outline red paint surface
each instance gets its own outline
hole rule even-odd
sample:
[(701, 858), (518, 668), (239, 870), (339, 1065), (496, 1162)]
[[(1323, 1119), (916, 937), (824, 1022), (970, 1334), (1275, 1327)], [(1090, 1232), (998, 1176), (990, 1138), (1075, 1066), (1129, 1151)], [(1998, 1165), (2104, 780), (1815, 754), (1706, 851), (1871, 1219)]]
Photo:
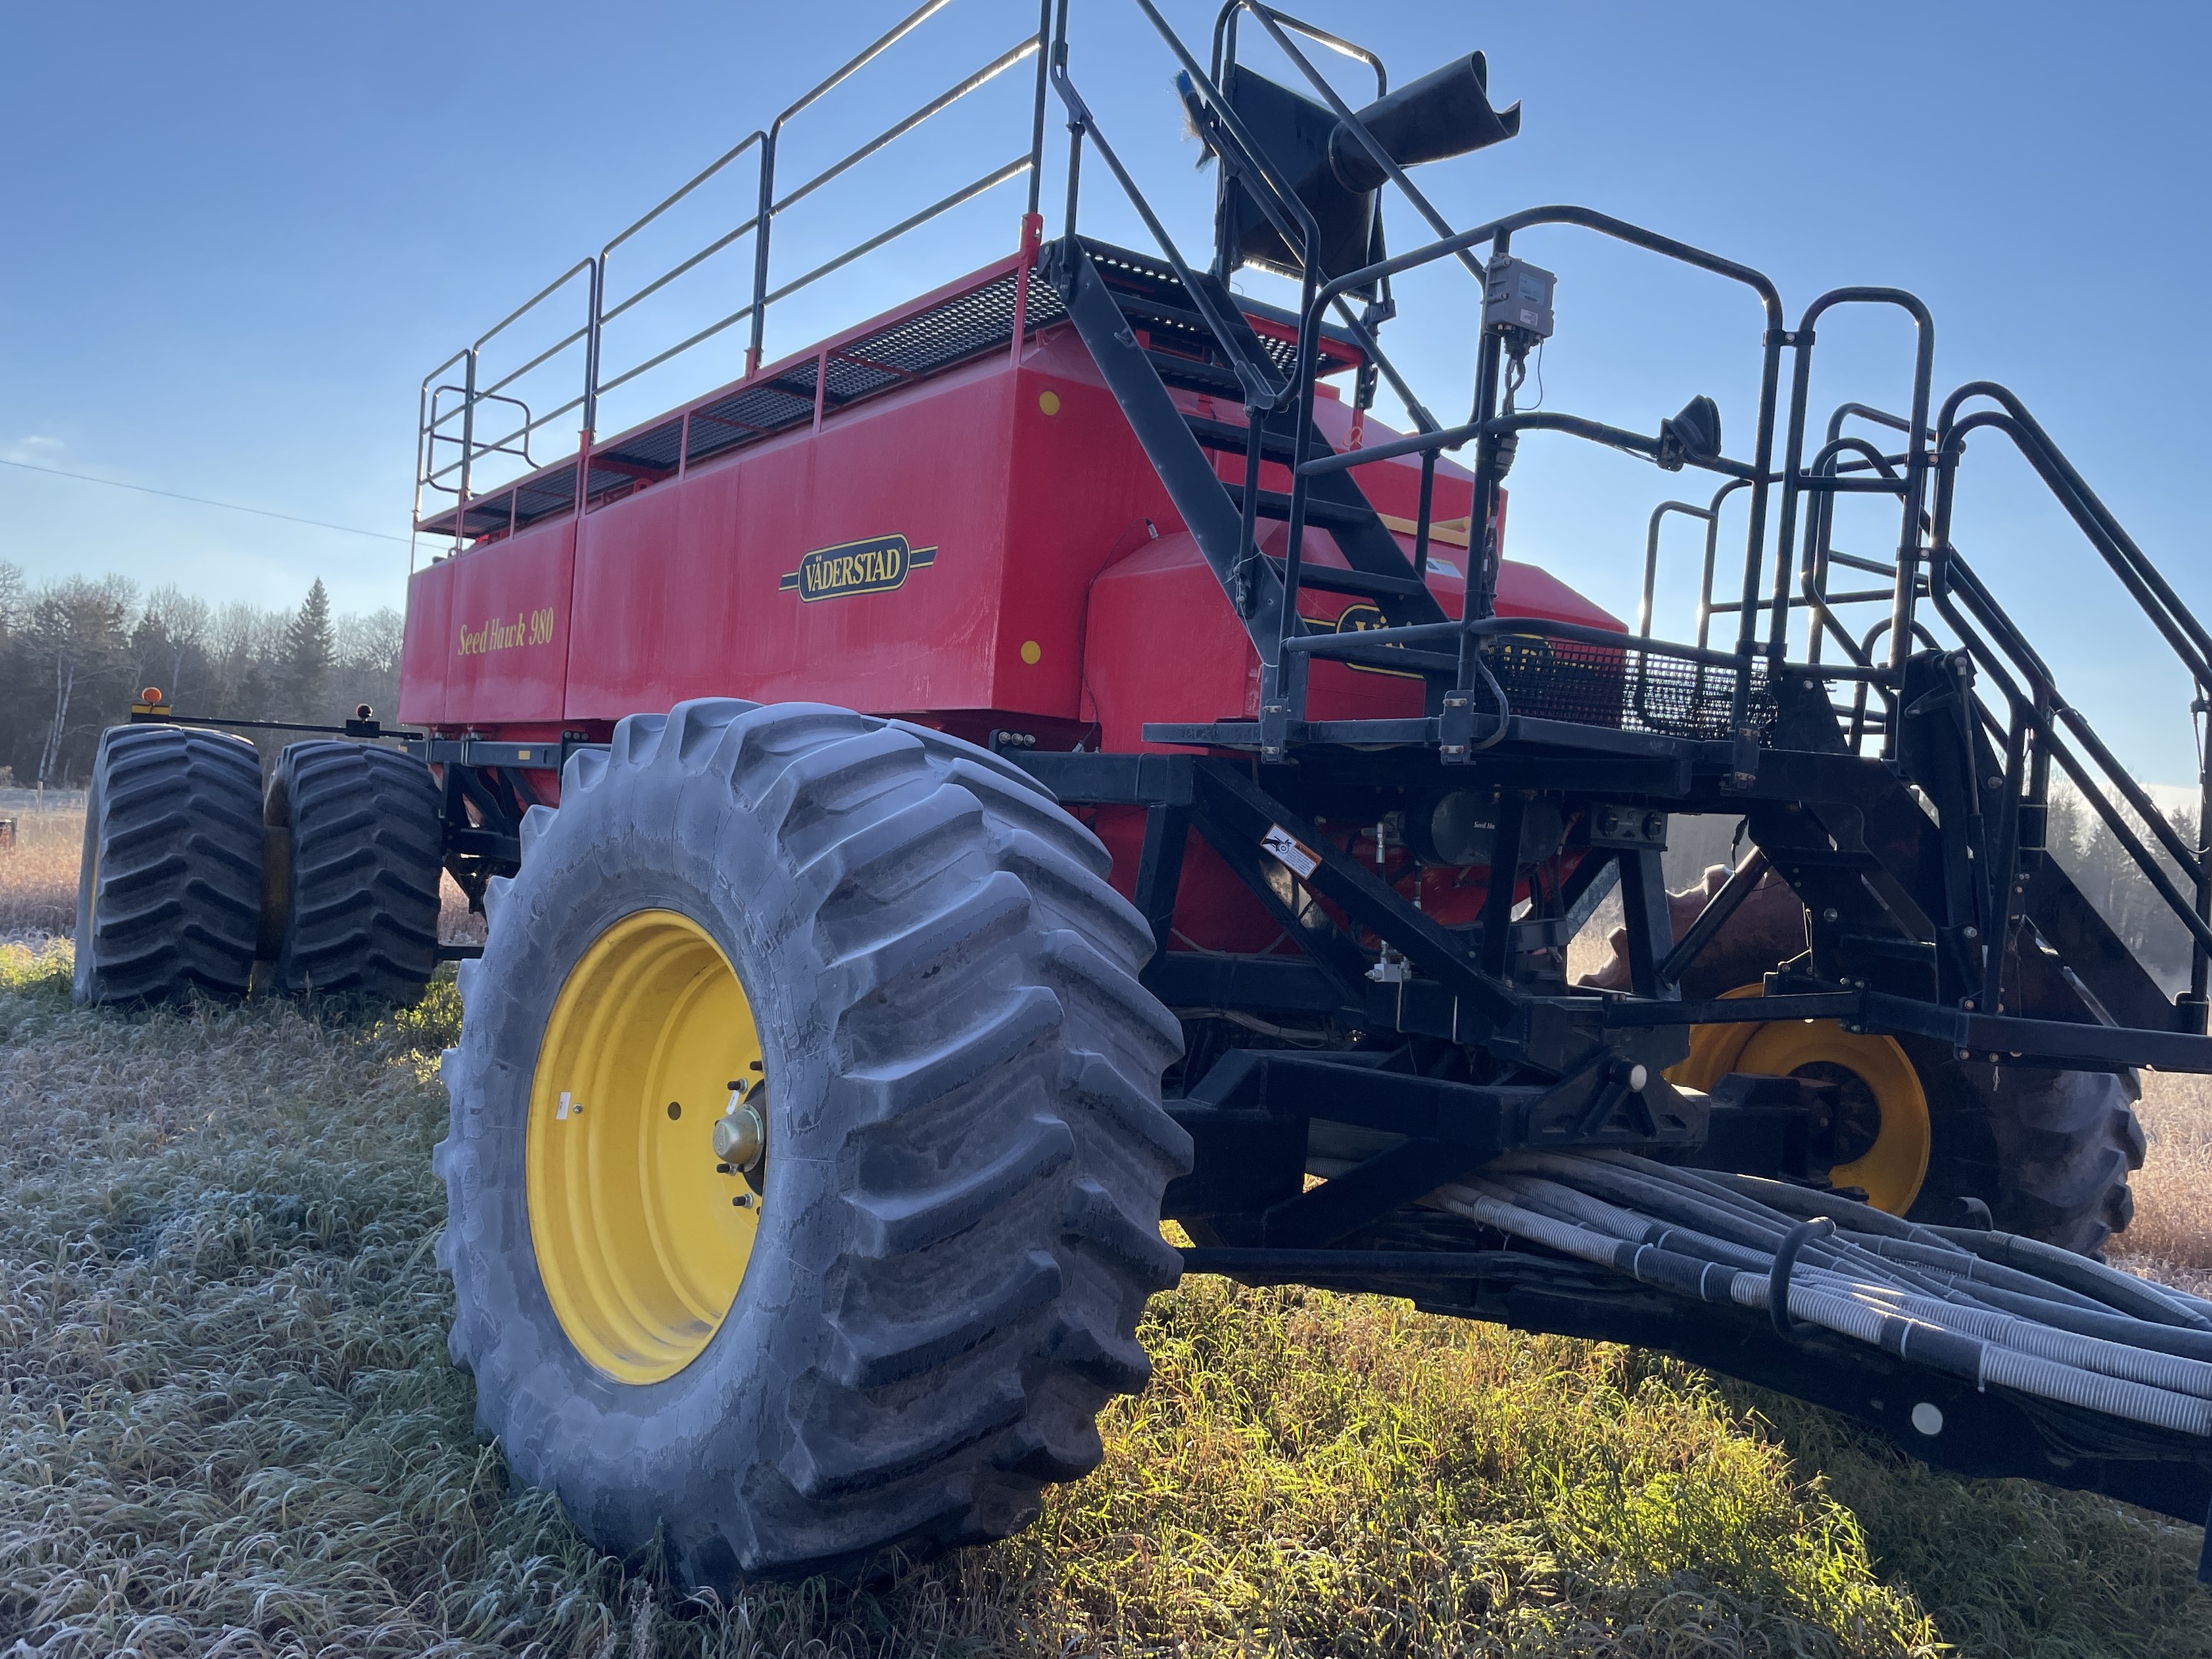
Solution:
[[(1000, 350), (599, 505), (439, 561), (411, 580), (398, 717), (439, 730), (520, 741), (605, 729), (624, 715), (702, 696), (815, 701), (922, 719), (967, 736), (1006, 723), (1120, 751), (1142, 748), (1144, 723), (1252, 717), (1258, 710), (1259, 660), (1072, 325), (1036, 334), (1018, 356)], [(1209, 850), (1193, 843), (1176, 927), (1207, 949), (1265, 949), (1278, 929)], [(811, 551), (894, 534), (935, 555), (892, 589), (806, 600), (781, 585)], [(1418, 714), (1419, 682), (1322, 661), (1312, 671), (1310, 713), (1320, 719)], [(1619, 622), (1540, 570), (1508, 562), (1500, 572), (1498, 611), (1619, 628)], [(1404, 457), (1353, 470), (1377, 511), (1404, 520), (1419, 513), (1419, 465)], [(1315, 419), (1339, 449), (1398, 435), (1323, 390)], [(1461, 612), (1466, 550), (1439, 540), (1431, 544), (1431, 586), (1448, 616)], [(1105, 810), (1097, 817), (1124, 891), (1133, 878), (1140, 814)], [(1433, 519), (1462, 521), (1470, 511), (1472, 477), (1447, 458), (1437, 466)], [(1332, 623), (1362, 600), (1307, 590), (1302, 614)], [(1344, 565), (1326, 532), (1310, 532), (1304, 556), (1317, 565)], [(1178, 393), (1185, 408), (1235, 422), (1242, 410)], [(1287, 471), (1271, 465), (1262, 483), (1287, 492)], [(1454, 907), (1463, 884), (1423, 896)], [(1266, 550), (1281, 552), (1285, 526), (1264, 533)], [(556, 780), (541, 773), (531, 783), (549, 798)], [(1239, 457), (1219, 457), (1224, 477), (1238, 473)]]

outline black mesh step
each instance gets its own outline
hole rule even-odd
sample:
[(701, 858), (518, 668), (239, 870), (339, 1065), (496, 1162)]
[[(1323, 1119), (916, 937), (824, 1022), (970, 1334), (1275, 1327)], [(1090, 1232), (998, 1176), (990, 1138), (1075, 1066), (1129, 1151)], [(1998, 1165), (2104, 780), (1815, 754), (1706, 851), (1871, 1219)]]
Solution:
[(1244, 388), (1232, 372), (1209, 361), (1152, 348), (1144, 353), (1164, 383), (1182, 389), (1194, 391), (1241, 403), (1244, 396)]

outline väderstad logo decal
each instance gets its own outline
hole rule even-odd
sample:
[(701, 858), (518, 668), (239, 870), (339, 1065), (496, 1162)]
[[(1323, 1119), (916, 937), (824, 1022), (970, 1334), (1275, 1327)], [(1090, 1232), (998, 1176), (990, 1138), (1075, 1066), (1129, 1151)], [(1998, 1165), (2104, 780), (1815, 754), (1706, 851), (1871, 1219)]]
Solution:
[(896, 590), (903, 585), (910, 570), (927, 568), (934, 562), (938, 550), (936, 547), (912, 548), (903, 535), (890, 535), (848, 543), (806, 553), (798, 570), (781, 576), (779, 590), (797, 592), (803, 602)]

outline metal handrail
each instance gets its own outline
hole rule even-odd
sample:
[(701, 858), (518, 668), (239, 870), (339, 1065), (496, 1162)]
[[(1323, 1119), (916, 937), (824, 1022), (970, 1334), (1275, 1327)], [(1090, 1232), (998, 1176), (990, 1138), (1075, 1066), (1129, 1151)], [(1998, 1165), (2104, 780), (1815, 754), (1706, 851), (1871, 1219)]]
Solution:
[[(1302, 384), (1310, 379), (1316, 361), (1322, 308), (1342, 294), (1489, 241), (1494, 255), (1506, 253), (1514, 231), (1540, 224), (1565, 224), (1589, 229), (1751, 287), (1761, 301), (1768, 324), (1762, 343), (1762, 376), (1754, 459), (1747, 470), (1733, 462), (1720, 470), (1747, 474), (1752, 489), (1738, 659), (1747, 668), (1757, 641), (1753, 624), (1764, 566), (1767, 502), (1778, 396), (1780, 352), (1787, 339), (1780, 294), (1771, 279), (1753, 268), (1589, 209), (1557, 204), (1523, 210), (1324, 283), (1302, 316), (1299, 365)], [(1498, 340), (1486, 333), (1480, 348), (1474, 435), (1487, 436), (1498, 389)], [(1486, 554), (1470, 557), (1470, 579), (1462, 621), (1469, 624), (1494, 613), (1494, 562)], [(1474, 487), (1474, 516), (1477, 523), (1488, 523), (1490, 496), (1497, 483), (1494, 441), (1478, 447)], [(1747, 729), (1749, 675), (1736, 674), (1731, 691), (1730, 725), (1740, 734)], [(1589, 422), (1579, 433), (1638, 449), (1648, 441)], [(1462, 644), (1461, 689), (1472, 689), (1476, 667), (1474, 636), (1470, 629)], [(1294, 473), (1293, 513), (1306, 477), (1303, 465)], [(1404, 442), (1414, 447), (1434, 441), (1434, 434)], [(1578, 430), (1575, 425), (1559, 422), (1554, 429)], [(1531, 426), (1553, 425), (1550, 421), (1531, 420)]]
[[(465, 507), (472, 495), (474, 463), (489, 453), (519, 453), (512, 446), (554, 421), (581, 408), (580, 447), (587, 453), (599, 427), (600, 398), (740, 323), (750, 323), (744, 372), (750, 376), (762, 366), (768, 308), (920, 226), (1025, 173), (1030, 180), (1027, 211), (1034, 216), (1040, 187), (1046, 79), (1054, 0), (1039, 0), (1036, 28), (828, 167), (779, 195), (776, 170), (779, 143), (788, 123), (954, 2), (926, 1), (778, 114), (769, 126), (749, 134), (604, 245), (595, 256), (580, 260), (424, 378), (419, 395), (416, 518), (419, 522), (426, 489), (459, 496), (453, 532), (457, 549), (466, 541)], [(775, 219), (873, 155), (1032, 56), (1038, 60), (1027, 150), (930, 205), (782, 284), (770, 287), (770, 252)], [(746, 303), (651, 356), (610, 375), (601, 370), (605, 326), (749, 235), (755, 240), (751, 289)], [(607, 274), (617, 250), (749, 153), (757, 156), (756, 211), (616, 302), (607, 302)], [(485, 444), (476, 433), (477, 406), (501, 392), (581, 343), (586, 359), (578, 396), (533, 418), (495, 441)], [(477, 369), (485, 347), (580, 276), (588, 278), (584, 321), (489, 386), (477, 385)], [(465, 368), (459, 406), (441, 409), (431, 388), (457, 364)], [(440, 466), (435, 459), (440, 443), (459, 445), (459, 459)]]
[[(1665, 518), (1674, 514), (1702, 521), (1705, 526), (1701, 595), (1698, 608), (1697, 647), (1708, 648), (1710, 620), (1712, 613), (1711, 588), (1716, 559), (1719, 510), (1727, 492), (1740, 486), (1743, 480), (1729, 480), (1705, 507), (1677, 501), (1664, 501), (1653, 510), (1649, 523), (1644, 579), (1639, 604), (1636, 635), (1649, 639), (1653, 623), (1661, 532)], [(1641, 655), (1633, 704), (1639, 717), (1649, 719), (1649, 653)], [(1698, 664), (1693, 680), (1693, 697), (1703, 698), (1706, 665)]]
[[(1790, 546), (1794, 538), (1814, 337), (1814, 324), (1829, 309), (1848, 304), (1886, 305), (1905, 310), (1916, 325), (1916, 353), (1902, 495), (1901, 523), (1893, 604), (1892, 670), (1903, 671), (1916, 599), (1929, 459), (1927, 441), (1935, 343), (1932, 317), (1924, 303), (1906, 290), (1885, 287), (1854, 286), (1829, 290), (1806, 307), (1791, 342), (1795, 354), (1794, 375), (1788, 422), (1768, 654), (1778, 662), (1787, 653)], [(1893, 757), (1899, 733), (1895, 720), (1891, 721), (1885, 750)], [(1838, 440), (1831, 433), (1831, 449)]]
[[(1042, 166), (1042, 88), (1050, 35), (1052, 0), (1040, 0), (1037, 31), (918, 111), (780, 200), (775, 193), (776, 165), (782, 131), (787, 124), (951, 3), (951, 0), (924, 0), (921, 5), (778, 114), (768, 128), (763, 155), (756, 241), (751, 339), (747, 352), (746, 373), (756, 372), (763, 358), (767, 304), (850, 260), (829, 264), (771, 295), (769, 289), (773, 227), (776, 213), (995, 76), (1034, 51), (1039, 61), (1039, 84), (1027, 165), (1032, 177), (1030, 211), (1036, 210), (1036, 177)], [(1014, 175), (1002, 168), (964, 192), (959, 192), (867, 245), (867, 251)]]
[[(1377, 100), (1388, 94), (1388, 70), (1380, 57), (1373, 52), (1303, 20), (1294, 18), (1279, 9), (1269, 9), (1276, 21), (1292, 31), (1368, 66), (1376, 76)], [(1211, 71), (1217, 84), (1237, 59), (1236, 35), (1237, 16), (1250, 8), (1247, 0), (1225, 0), (1217, 15), (1213, 32)]]
[(1028, 170), (1031, 163), (1027, 156), (1018, 156), (904, 220), (764, 295), (762, 307), (796, 292), (912, 229)]
[[(2008, 437), (2121, 581), (2193, 678), (2200, 711), (2212, 694), (2212, 637), (2013, 392), (1994, 383), (1978, 380), (1960, 388), (1947, 398), (1937, 418), (1936, 489), (1929, 560), (1929, 598), (1974, 659), (1999, 684), (2014, 711), (2014, 726), (2032, 726), (2152, 887), (2192, 935), (2191, 989), (2185, 1002), (2199, 1030), (2206, 1018), (2208, 984), (2212, 984), (2212, 757), (2200, 765), (2199, 845), (2190, 848), (2082, 715), (2060, 696), (2050, 670), (1951, 542), (1958, 467), (1970, 432), (1990, 428)], [(2057, 729), (2062, 726), (2195, 889), (2194, 901), (2185, 898)], [(1959, 416), (1960, 405), (1975, 397), (1987, 397), (2003, 407)], [(1961, 612), (1961, 605), (1981, 623), (1986, 641)]]
[[(2188, 848), (2158, 808), (2080, 714), (2060, 696), (2047, 668), (2030, 651), (2025, 653), (2031, 663), (2013, 663), (2031, 684), (2024, 688), (2008, 669), (2008, 645), (2002, 653), (1959, 613), (1951, 601), (1960, 599), (1994, 635), (2016, 633), (2015, 627), (1954, 548), (1944, 554), (1945, 581), (1941, 590), (1931, 590), (1931, 600), (1984, 672), (1988, 672), (2017, 714), (2023, 714), (2075, 786), (2161, 898), (2194, 936), (2197, 950), (2212, 949), (2212, 927), (2175, 888), (2154, 855), (2064, 738), (2069, 734), (2083, 746), (2105, 777), (2185, 876), (2201, 886), (2207, 876), (2207, 860), (2200, 850)], [(1952, 582), (1962, 573), (1968, 579), (1953, 592)]]
[[(480, 390), (474, 395), (478, 402), (496, 402), (520, 409), (525, 425), (500, 441), (476, 445), (476, 454), (503, 453), (519, 457), (528, 467), (536, 465), (529, 454), (528, 434), (533, 422), (527, 403), (520, 398)], [(441, 396), (447, 392), (466, 395), (466, 388), (443, 383), (433, 389), (431, 402), (432, 416), (427, 433), (434, 453), (436, 443), (461, 444), (463, 440), (440, 433), (435, 429), (442, 417), (436, 413)], [(462, 463), (457, 461), (447, 466), (426, 472), (425, 482), (447, 493), (458, 493), (458, 487), (450, 489), (434, 481)], [(513, 447), (513, 440), (518, 436), (523, 441), (520, 449)]]
[[(1950, 450), (1949, 479), (1939, 477), (1939, 498), (1947, 506), (1968, 424), (1995, 426), (2007, 432), (2152, 620), (2191, 668), (2201, 688), (2212, 692), (2212, 636), (2015, 395), (2000, 384), (1984, 380), (1960, 386), (1945, 401), (1936, 422), (1939, 445), (1948, 445), (1955, 434), (1961, 443)], [(1959, 419), (1958, 410), (1964, 402), (1978, 396), (1998, 403), (2006, 412), (2000, 421), (1985, 411)]]
[[(1823, 636), (1832, 636), (1855, 664), (1864, 668), (1871, 661), (1831, 608), (1838, 604), (1867, 601), (1881, 593), (1832, 594), (1826, 586), (1832, 562), (1889, 579), (1893, 626), (1897, 566), (1838, 553), (1832, 546), (1834, 496), (1832, 490), (1815, 490), (1813, 509), (1807, 514), (1803, 550), (1799, 563), (1800, 592), (1816, 624), (1808, 631), (1807, 659), (1818, 664)], [(1830, 421), (1831, 436), (1808, 471), (1814, 480), (1834, 477), (1844, 453), (1858, 453), (1863, 465), (1880, 472), (1900, 491), (1905, 487), (1895, 471), (1896, 461), (1863, 439), (1832, 435), (1841, 419), (1841, 411)], [(1925, 578), (1915, 574), (1914, 597), (1925, 591)]]
[[(1220, 80), (1235, 61), (1235, 28), (1240, 13), (1249, 12), (1401, 191), (1433, 226), (1447, 234), (1450, 229), (1290, 38), (1293, 33), (1367, 64), (1376, 75), (1378, 95), (1388, 89), (1388, 73), (1374, 52), (1255, 0), (1227, 0), (1216, 19), (1211, 64), (1201, 66), (1151, 0), (1133, 0), (1182, 67), (1178, 82), (1210, 127), (1205, 137), (1223, 168), (1224, 190), (1234, 179), (1288, 246), (1300, 250), (1302, 316), (1314, 307), (1322, 275), (1310, 255), (1318, 234), (1310, 212), (1221, 91)], [(1222, 317), (1109, 143), (1067, 72), (1066, 0), (1060, 0), (1050, 75), (1068, 113), (1067, 234), (1074, 236), (1085, 140), (1093, 144), (1192, 299), (1244, 392), (1255, 422), (1289, 397), (1297, 407), (1294, 454), (1311, 450), (1314, 386), (1318, 370), (1318, 351), (1303, 351), (1287, 388), (1270, 363), (1249, 362), (1228, 318)], [(1309, 481), (1294, 470), (1282, 570), (1284, 592), (1279, 640), (1303, 631), (1296, 601), (1300, 584)], [(1388, 313), (1356, 319), (1339, 295), (1327, 301), (1340, 312), (1376, 371), (1388, 379), (1424, 432), (1440, 428), (1376, 343), (1370, 324)], [(1420, 520), (1416, 528), (1415, 568), (1425, 563), (1432, 474), (1425, 466)], [(1258, 467), (1248, 465), (1244, 529), (1249, 540)], [(1297, 662), (1278, 651), (1270, 666), (1280, 673), (1297, 672)], [(1464, 261), (1480, 282), (1486, 275), (1479, 260)]]
[(757, 214), (717, 238), (617, 304), (605, 305), (606, 276), (613, 252), (750, 150), (765, 144), (766, 134), (757, 128), (602, 246), (598, 258), (601, 305), (592, 322), (592, 343), (587, 363), (585, 427), (596, 430), (599, 396), (643, 374), (752, 313), (751, 303), (672, 347), (609, 380), (602, 377), (605, 326), (744, 236), (753, 233), (761, 222)]

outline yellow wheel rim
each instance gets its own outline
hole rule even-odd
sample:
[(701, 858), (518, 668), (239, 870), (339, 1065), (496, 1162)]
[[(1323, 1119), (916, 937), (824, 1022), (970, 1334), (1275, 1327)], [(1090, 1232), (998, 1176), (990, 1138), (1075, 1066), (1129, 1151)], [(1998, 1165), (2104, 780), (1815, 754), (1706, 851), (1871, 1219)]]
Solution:
[(533, 1250), (552, 1307), (571, 1343), (595, 1367), (623, 1382), (647, 1383), (674, 1376), (702, 1351), (731, 1307), (752, 1254), (760, 1224), (759, 1163), (748, 1174), (719, 1163), (713, 1142), (717, 1119), (738, 1109), (738, 1094), (763, 1080), (763, 1053), (750, 1003), (726, 955), (699, 924), (674, 911), (653, 909), (623, 917), (594, 940), (568, 975), (546, 1025), (533, 1078), (526, 1147), (527, 1201)]
[[(1931, 1138), (1926, 1094), (1911, 1062), (1893, 1038), (1845, 1030), (1836, 1020), (1692, 1025), (1689, 1054), (1664, 1075), (1684, 1087), (1709, 1090), (1729, 1073), (1807, 1077), (1838, 1084), (1841, 1110), (1838, 1139), (1849, 1158), (1829, 1173), (1834, 1186), (1863, 1188), (1875, 1207), (1901, 1216), (1917, 1198), (1928, 1169)], [(1763, 988), (1751, 985), (1724, 994), (1728, 998), (1759, 997)]]

